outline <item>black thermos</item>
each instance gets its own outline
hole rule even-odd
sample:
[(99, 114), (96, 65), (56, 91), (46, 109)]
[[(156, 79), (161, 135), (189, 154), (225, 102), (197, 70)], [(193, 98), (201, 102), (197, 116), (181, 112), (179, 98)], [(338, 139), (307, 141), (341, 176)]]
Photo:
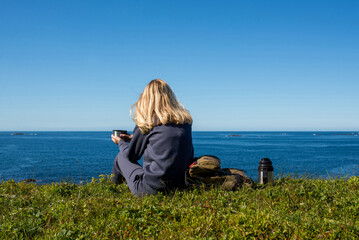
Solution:
[(274, 181), (274, 176), (273, 172), (274, 168), (273, 168), (271, 160), (268, 158), (262, 158), (260, 162), (259, 161), (258, 172), (258, 183), (260, 184), (264, 184), (268, 183), (273, 185)]

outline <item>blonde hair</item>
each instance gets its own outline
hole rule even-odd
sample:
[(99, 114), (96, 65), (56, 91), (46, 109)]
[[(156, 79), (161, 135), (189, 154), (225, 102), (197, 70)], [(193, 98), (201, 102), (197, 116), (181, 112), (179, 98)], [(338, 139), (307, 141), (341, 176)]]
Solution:
[(136, 103), (132, 106), (131, 111), (133, 115), (132, 119), (140, 129), (143, 134), (147, 133), (154, 127), (158, 125), (175, 124), (192, 124), (192, 118), (189, 112), (185, 108), (177, 99), (175, 95), (168, 84), (164, 81), (160, 79), (154, 79), (147, 85)]

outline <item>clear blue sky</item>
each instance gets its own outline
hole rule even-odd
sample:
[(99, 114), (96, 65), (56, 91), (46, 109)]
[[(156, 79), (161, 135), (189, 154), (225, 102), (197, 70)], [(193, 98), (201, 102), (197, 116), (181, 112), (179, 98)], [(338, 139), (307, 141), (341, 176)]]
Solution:
[(149, 81), (155, 78), (162, 78), (170, 84), (179, 99), (190, 111), (194, 119), (193, 130), (280, 130), (359, 130), (359, 1), (249, 1), (122, 1), (118, 0), (36, 1), (0, 0), (0, 131), (77, 130), (92, 130), (133, 129), (134, 124), (129, 116), (129, 110)]

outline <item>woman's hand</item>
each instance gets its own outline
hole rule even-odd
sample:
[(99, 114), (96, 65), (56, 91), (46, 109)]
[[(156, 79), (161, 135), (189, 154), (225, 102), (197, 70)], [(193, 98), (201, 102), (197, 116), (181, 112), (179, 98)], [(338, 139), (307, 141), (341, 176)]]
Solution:
[(116, 144), (118, 144), (121, 139), (122, 138), (116, 137), (118, 136), (111, 135), (111, 137), (112, 141)]
[(129, 143), (131, 140), (133, 136), (134, 135), (124, 134), (120, 134), (120, 137), (119, 137), (112, 135), (111, 136), (112, 141), (117, 144), (120, 142), (118, 141), (124, 140), (124, 141)]
[(129, 143), (131, 140), (133, 136), (134, 135), (126, 134), (120, 134), (120, 138), (124, 140), (125, 142)]

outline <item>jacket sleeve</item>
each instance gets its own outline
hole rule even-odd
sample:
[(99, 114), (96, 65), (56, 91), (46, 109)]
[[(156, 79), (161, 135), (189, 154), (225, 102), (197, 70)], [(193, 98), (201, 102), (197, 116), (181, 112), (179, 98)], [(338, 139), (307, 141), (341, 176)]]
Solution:
[(133, 134), (132, 140), (129, 144), (122, 140), (119, 143), (119, 149), (121, 154), (122, 154), (132, 162), (135, 162), (139, 160), (142, 156), (146, 148), (148, 138), (147, 136), (142, 134), (137, 125), (134, 129)]

